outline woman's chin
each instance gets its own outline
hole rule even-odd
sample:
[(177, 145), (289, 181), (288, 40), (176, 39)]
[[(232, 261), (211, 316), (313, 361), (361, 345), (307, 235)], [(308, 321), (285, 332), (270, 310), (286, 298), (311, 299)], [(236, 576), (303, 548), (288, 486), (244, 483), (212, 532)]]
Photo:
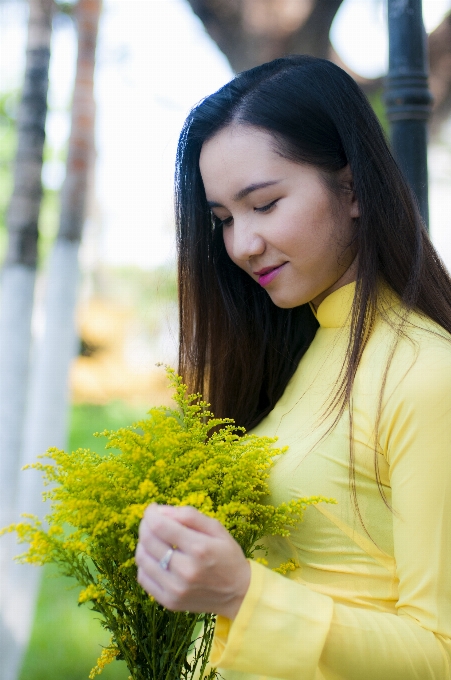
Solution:
[(285, 296), (280, 294), (272, 293), (272, 295), (270, 291), (267, 291), (273, 303), (278, 307), (282, 309), (291, 309), (302, 305), (309, 301), (308, 299), (299, 299), (298, 297), (294, 298), (293, 296), (287, 295)]

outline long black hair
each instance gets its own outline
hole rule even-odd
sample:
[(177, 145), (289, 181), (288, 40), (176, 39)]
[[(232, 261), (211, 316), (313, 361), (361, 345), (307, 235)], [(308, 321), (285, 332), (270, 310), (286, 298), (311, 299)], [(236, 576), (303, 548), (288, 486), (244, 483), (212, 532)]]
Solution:
[(191, 389), (204, 393), (218, 416), (232, 417), (240, 425), (251, 429), (274, 407), (315, 335), (317, 322), (308, 304), (288, 310), (277, 308), (263, 289), (229, 259), (225, 251), (221, 228), (213, 218), (207, 203), (199, 168), (199, 157), (203, 143), (229, 124), (237, 123), (257, 127), (272, 134), (282, 155), (292, 160), (313, 165), (333, 183), (338, 172), (349, 163), (360, 214), (355, 224), (355, 236), (358, 255), (358, 273), (346, 363), (334, 397), (342, 412), (349, 402), (355, 375), (376, 311), (378, 280), (380, 276), (401, 297), (406, 309), (417, 308), (451, 333), (451, 281), (426, 233), (414, 199), (390, 151), (379, 122), (365, 96), (351, 77), (331, 62), (303, 55), (282, 58), (243, 72), (192, 110), (185, 123), (179, 141), (176, 170), (176, 213), (179, 265), (180, 334), (179, 369)]

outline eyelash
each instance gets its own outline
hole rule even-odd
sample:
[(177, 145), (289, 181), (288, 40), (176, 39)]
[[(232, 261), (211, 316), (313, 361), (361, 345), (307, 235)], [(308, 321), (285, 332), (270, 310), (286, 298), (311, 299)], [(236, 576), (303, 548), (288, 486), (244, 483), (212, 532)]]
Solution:
[(255, 211), (258, 212), (264, 213), (268, 211), (274, 206), (275, 206), (279, 199), (276, 199), (270, 203), (260, 208), (254, 208)]
[[(221, 219), (215, 216), (214, 217), (215, 224), (219, 227), (226, 227), (230, 225), (233, 219), (233, 216), (223, 219), (225, 220), (219, 220)], [(254, 208), (254, 212), (264, 213), (268, 212), (270, 209), (276, 205), (279, 199), (277, 199), (266, 205), (259, 208)]]

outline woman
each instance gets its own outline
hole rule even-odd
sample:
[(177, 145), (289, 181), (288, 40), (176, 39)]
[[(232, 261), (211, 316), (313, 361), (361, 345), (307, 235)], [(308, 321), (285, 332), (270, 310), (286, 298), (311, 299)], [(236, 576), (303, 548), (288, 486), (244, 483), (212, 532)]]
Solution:
[[(413, 199), (389, 151), (377, 119), (354, 81), (333, 63), (304, 56), (282, 58), (243, 73), (191, 111), (180, 138), (176, 175), (181, 329), (180, 369), (191, 389), (205, 392), (217, 415), (228, 416), (260, 435), (278, 436), (278, 444), (290, 449), (274, 466), (270, 482), (273, 503), (314, 494), (335, 497), (337, 504), (308, 509), (303, 523), (286, 539), (269, 540), (268, 567), (247, 561), (224, 528), (191, 508), (148, 507), (142, 522), (137, 553), (139, 583), (160, 602), (171, 609), (215, 612), (218, 616), (211, 661), (226, 679), (282, 678), (288, 680), (445, 680), (451, 673), (451, 281), (427, 237)], [(298, 567), (286, 578), (270, 569), (292, 558)]]

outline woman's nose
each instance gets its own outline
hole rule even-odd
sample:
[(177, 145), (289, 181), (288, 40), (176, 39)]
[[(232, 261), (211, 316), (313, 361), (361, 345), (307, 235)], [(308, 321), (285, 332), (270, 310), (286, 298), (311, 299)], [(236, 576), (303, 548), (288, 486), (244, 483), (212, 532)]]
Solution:
[(242, 261), (247, 261), (253, 257), (262, 254), (265, 249), (265, 242), (261, 235), (248, 224), (246, 225), (235, 222), (231, 230), (230, 237), (230, 243), (231, 253), (229, 250), (229, 246), (227, 242), (227, 233), (224, 234), (226, 248), (232, 258)]

